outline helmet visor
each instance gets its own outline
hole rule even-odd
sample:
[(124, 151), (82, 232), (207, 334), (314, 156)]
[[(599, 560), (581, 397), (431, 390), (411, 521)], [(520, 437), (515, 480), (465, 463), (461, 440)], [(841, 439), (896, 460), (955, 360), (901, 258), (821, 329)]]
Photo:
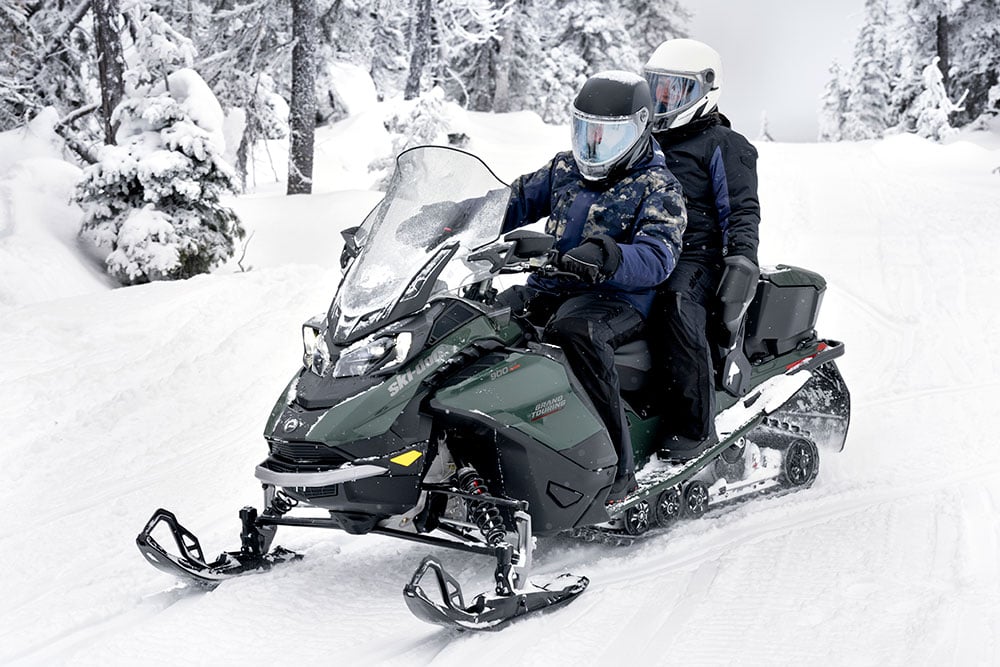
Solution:
[(629, 152), (641, 134), (637, 115), (621, 117), (605, 117), (591, 116), (574, 110), (573, 118), (572, 135), (573, 152), (578, 163), (582, 165), (597, 166), (611, 163)]
[(646, 76), (653, 97), (654, 111), (654, 118), (659, 118), (665, 115), (672, 114), (689, 107), (698, 101), (708, 92), (700, 75), (674, 72), (651, 71), (647, 70)]

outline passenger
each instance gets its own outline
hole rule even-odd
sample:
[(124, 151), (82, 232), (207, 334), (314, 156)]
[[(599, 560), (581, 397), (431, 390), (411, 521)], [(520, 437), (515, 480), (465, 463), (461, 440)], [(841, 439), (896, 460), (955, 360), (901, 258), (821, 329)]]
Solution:
[(677, 261), (687, 218), (679, 184), (665, 167), (663, 154), (651, 138), (652, 104), (648, 85), (643, 78), (631, 73), (612, 71), (593, 75), (581, 88), (572, 106), (572, 152), (560, 152), (541, 170), (515, 179), (503, 231), (507, 232), (548, 216), (546, 231), (555, 236), (559, 268), (576, 276), (576, 280), (530, 277), (526, 286), (517, 286), (500, 295), (500, 301), (519, 311), (530, 309), (529, 316), (545, 325), (544, 340), (560, 346), (607, 428), (619, 458), (617, 472), (607, 502), (618, 501), (637, 488), (631, 442), (619, 392), (619, 379), (614, 362), (614, 348), (637, 336), (652, 303), (655, 288), (669, 276)]
[[(732, 130), (729, 120), (717, 110), (723, 82), (720, 54), (706, 44), (690, 39), (672, 39), (660, 44), (643, 68), (654, 98), (653, 135), (665, 154), (667, 166), (682, 185), (688, 218), (680, 260), (665, 285), (661, 287), (650, 320), (649, 336), (656, 366), (666, 380), (662, 398), (663, 447), (670, 458), (687, 461), (718, 441), (714, 425), (716, 388), (708, 314), (712, 312), (720, 282), (726, 284), (727, 299), (739, 302), (723, 315), (725, 323), (713, 319), (711, 332), (720, 331), (720, 349), (732, 346), (741, 320), (759, 275), (757, 254), (760, 213), (757, 190), (756, 150), (742, 135)], [(727, 365), (722, 380), (731, 382), (741, 369)]]

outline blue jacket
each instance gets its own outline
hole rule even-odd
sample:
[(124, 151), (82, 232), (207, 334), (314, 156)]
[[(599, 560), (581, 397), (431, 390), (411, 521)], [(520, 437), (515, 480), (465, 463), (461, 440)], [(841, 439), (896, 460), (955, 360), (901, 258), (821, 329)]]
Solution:
[(565, 253), (589, 237), (605, 234), (617, 241), (622, 252), (622, 261), (614, 275), (605, 282), (595, 285), (580, 281), (543, 279), (531, 276), (527, 284), (539, 290), (569, 297), (577, 293), (596, 291), (623, 298), (633, 304), (644, 316), (648, 314), (656, 287), (670, 275), (681, 251), (687, 220), (680, 184), (665, 166), (665, 157), (654, 141), (645, 159), (628, 170), (622, 177), (599, 186), (582, 178), (571, 152), (560, 152), (544, 167), (536, 172), (519, 177), (514, 181), (503, 230), (507, 232), (549, 216), (544, 229), (556, 237), (556, 249)]

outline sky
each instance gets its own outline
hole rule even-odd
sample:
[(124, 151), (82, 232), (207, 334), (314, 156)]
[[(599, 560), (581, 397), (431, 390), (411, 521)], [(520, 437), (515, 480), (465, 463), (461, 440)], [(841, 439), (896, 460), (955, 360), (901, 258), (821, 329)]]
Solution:
[(751, 2), (736, 0), (693, 0), (687, 3), (693, 15), (690, 25), (690, 37), (706, 42), (718, 51), (723, 59), (725, 81), (719, 109), (733, 121), (733, 127), (754, 140), (760, 133), (762, 114), (766, 113), (771, 136), (778, 141), (806, 142), (815, 141), (818, 133), (817, 115), (831, 63), (835, 61), (849, 66), (855, 40), (863, 18), (863, 0), (797, 0), (755, 0)]

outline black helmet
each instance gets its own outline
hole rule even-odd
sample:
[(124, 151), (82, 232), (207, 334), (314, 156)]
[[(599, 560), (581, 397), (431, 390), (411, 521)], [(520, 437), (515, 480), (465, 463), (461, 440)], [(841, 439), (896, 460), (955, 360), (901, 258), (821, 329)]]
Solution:
[(648, 84), (644, 78), (634, 73), (613, 70), (598, 73), (589, 78), (580, 90), (573, 104), (572, 142), (574, 158), (584, 178), (597, 181), (607, 178), (615, 171), (632, 166), (646, 155), (650, 144), (652, 101)]

